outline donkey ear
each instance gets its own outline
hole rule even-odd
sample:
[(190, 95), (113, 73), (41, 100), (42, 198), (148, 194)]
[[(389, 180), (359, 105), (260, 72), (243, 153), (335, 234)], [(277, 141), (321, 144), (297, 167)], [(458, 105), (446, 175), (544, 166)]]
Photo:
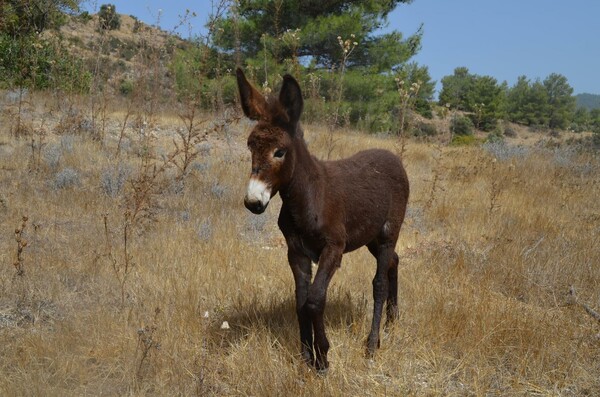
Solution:
[(283, 78), (283, 82), (279, 96), (279, 101), (283, 106), (288, 116), (290, 123), (294, 124), (298, 122), (303, 109), (303, 100), (300, 87), (297, 81), (290, 75), (286, 74)]
[(248, 82), (241, 68), (237, 68), (236, 73), (242, 108), (244, 113), (249, 119), (256, 120), (263, 120), (267, 118), (267, 103), (263, 95)]

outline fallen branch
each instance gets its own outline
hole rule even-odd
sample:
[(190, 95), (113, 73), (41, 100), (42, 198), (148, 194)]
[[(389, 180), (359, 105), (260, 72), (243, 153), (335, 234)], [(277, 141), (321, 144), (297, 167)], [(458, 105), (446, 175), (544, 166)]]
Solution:
[(575, 293), (575, 289), (572, 285), (569, 290), (569, 296), (572, 297), (574, 303), (583, 307), (586, 312), (593, 318), (600, 323), (600, 313), (597, 312), (584, 302), (580, 302), (577, 297)]

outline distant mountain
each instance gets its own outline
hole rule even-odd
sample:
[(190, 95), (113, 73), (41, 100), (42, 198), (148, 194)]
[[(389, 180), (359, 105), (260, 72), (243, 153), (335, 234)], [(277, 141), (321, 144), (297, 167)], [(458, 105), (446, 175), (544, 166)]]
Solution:
[(586, 108), (589, 110), (594, 109), (600, 109), (600, 95), (584, 93), (582, 94), (575, 95), (576, 99), (577, 107), (581, 107)]

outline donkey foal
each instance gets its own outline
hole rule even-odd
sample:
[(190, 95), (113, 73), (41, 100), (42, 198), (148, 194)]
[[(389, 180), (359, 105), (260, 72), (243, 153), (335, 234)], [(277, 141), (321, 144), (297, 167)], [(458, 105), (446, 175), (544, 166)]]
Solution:
[[(243, 111), (248, 118), (258, 121), (247, 140), (252, 159), (251, 175), (244, 204), (252, 213), (259, 214), (264, 212), (271, 198), (279, 192), (282, 200), (278, 223), (288, 245), (288, 260), (294, 277), (296, 289), (296, 308), (300, 331), (302, 357), (310, 365), (314, 365), (319, 372), (327, 371), (329, 343), (326, 336), (323, 317), (328, 286), (345, 253), (366, 246), (376, 259), (377, 268), (373, 283), (374, 310), (371, 328), (367, 341), (367, 355), (372, 356), (379, 345), (379, 333), (384, 301), (388, 301), (386, 307), (387, 322), (393, 321), (398, 315), (397, 292), (398, 258), (395, 247), (404, 218), (409, 192), (408, 178), (399, 158), (387, 150), (364, 150), (349, 158), (337, 161), (321, 161), (311, 155), (304, 140), (299, 121), (304, 106), (301, 91), (296, 79), (289, 75), (284, 76), (279, 98), (266, 98), (248, 82), (242, 70), (237, 69), (237, 80)], [(311, 262), (318, 263), (318, 269), (313, 281)]]

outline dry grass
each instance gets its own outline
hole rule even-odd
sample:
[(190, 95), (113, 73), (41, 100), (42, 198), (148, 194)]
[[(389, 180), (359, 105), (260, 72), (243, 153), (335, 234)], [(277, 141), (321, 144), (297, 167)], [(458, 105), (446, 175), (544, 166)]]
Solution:
[[(104, 145), (83, 135), (66, 137), (52, 134), (52, 121), (37, 171), (29, 168), (30, 142), (10, 137), (6, 119), (0, 139), (0, 395), (326, 395), (330, 396), (401, 395), (600, 395), (600, 324), (567, 298), (570, 286), (576, 289), (579, 300), (598, 310), (600, 285), (600, 163), (597, 158), (567, 149), (529, 149), (525, 152), (509, 151), (497, 159), (483, 148), (447, 148), (409, 142), (404, 160), (412, 185), (408, 217), (397, 248), (400, 255), (400, 320), (386, 332), (374, 362), (363, 356), (371, 315), (374, 262), (365, 249), (347, 255), (330, 288), (326, 317), (331, 344), (329, 375), (320, 378), (301, 363), (293, 297), (293, 283), (276, 225), (278, 198), (261, 218), (248, 213), (241, 203), (250, 166), (245, 144), (247, 123), (230, 124), (227, 138), (213, 134), (200, 149), (183, 188), (178, 187), (176, 169), (166, 170), (152, 195), (153, 217), (133, 232), (128, 249), (133, 264), (121, 302), (121, 284), (106, 256), (105, 213), (115, 259), (123, 258), (121, 235), (129, 185), (116, 182), (107, 189), (106, 177), (132, 180), (140, 168), (140, 145), (131, 131), (118, 159), (114, 157), (123, 117), (113, 114)], [(398, 147), (392, 139), (350, 133), (338, 136), (333, 157), (345, 156), (366, 147)], [(153, 144), (157, 160), (173, 149), (177, 116), (164, 120)], [(307, 126), (306, 141), (321, 157), (325, 156), (326, 127)], [(21, 275), (14, 269), (18, 247), (14, 234), (26, 215), (29, 221), (22, 234), (27, 243), (20, 254)], [(60, 173), (71, 168), (71, 179)], [(230, 330), (220, 327), (227, 320)]]

